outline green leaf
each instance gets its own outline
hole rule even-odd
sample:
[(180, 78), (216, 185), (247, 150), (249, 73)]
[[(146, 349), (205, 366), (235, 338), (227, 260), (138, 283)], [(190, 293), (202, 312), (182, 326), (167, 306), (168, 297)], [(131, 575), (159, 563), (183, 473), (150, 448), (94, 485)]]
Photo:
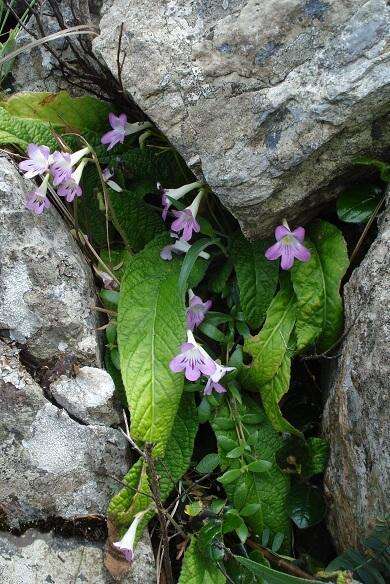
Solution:
[(263, 473), (269, 471), (272, 467), (272, 463), (268, 461), (264, 460), (257, 460), (257, 461), (250, 463), (247, 468), (250, 472), (259, 473)]
[(301, 483), (295, 483), (292, 487), (288, 496), (287, 504), (287, 508), (289, 515), (299, 529), (304, 529), (313, 526), (320, 522), (324, 517), (326, 510), (325, 504), (322, 495), (318, 489)]
[(133, 183), (128, 189), (118, 193), (110, 189), (110, 201), (122, 233), (126, 236), (127, 242), (134, 251), (139, 251), (157, 235), (165, 230), (164, 224), (160, 216), (157, 212), (144, 202), (143, 197), (151, 191), (150, 181), (146, 180)]
[(278, 532), (275, 536), (272, 544), (272, 548), (271, 548), (274, 553), (278, 552), (283, 542), (284, 538), (284, 534), (280, 532)]
[[(273, 428), (258, 403), (243, 394), (243, 404), (240, 408), (240, 415), (251, 414), (262, 414), (262, 419), (255, 425), (247, 426), (243, 424), (244, 435), (248, 435), (250, 430), (258, 439), (251, 449), (255, 458), (269, 461), (272, 465), (267, 473), (251, 473), (237, 474), (237, 478), (232, 483), (224, 484), (224, 488), (228, 497), (229, 502), (238, 510), (250, 504), (257, 504), (262, 507), (254, 514), (246, 518), (246, 523), (255, 535), (261, 535), (266, 526), (274, 533), (279, 531), (284, 533), (286, 537), (285, 541), (286, 551), (290, 542), (290, 521), (285, 507), (291, 479), (279, 469), (275, 461), (275, 455), (283, 443), (282, 439)], [(212, 426), (216, 434), (220, 457), (220, 465), (223, 470), (228, 469), (233, 462), (226, 457), (226, 450), (221, 448), (226, 440), (230, 448), (230, 441), (237, 446), (237, 436), (235, 426), (231, 429), (221, 429), (212, 422)], [(224, 418), (229, 415), (229, 406), (224, 402), (220, 407), (218, 413), (218, 419)]]
[(178, 584), (225, 584), (226, 580), (224, 576), (215, 564), (203, 554), (201, 552), (198, 545), (197, 539), (193, 537), (190, 544), (185, 553), (181, 573), (179, 579)]
[(213, 270), (213, 273), (211, 277), (209, 286), (210, 290), (218, 294), (222, 293), (226, 285), (233, 270), (233, 264), (230, 259), (226, 259), (217, 269)]
[(248, 386), (249, 389), (258, 390), (260, 386), (269, 382), (276, 374), (282, 362), (288, 347), (289, 340), (295, 321), (295, 296), (293, 292), (292, 287), (289, 285), (282, 288), (275, 297), (268, 309), (265, 323), (258, 335), (245, 339), (244, 346), (244, 351), (252, 356), (252, 362), (250, 366), (243, 367), (240, 372), (240, 377), (244, 386)]
[(203, 424), (203, 423), (207, 422), (210, 418), (212, 413), (210, 404), (207, 398), (208, 397), (204, 397), (198, 407), (198, 416), (199, 422)]
[(227, 485), (234, 481), (240, 477), (242, 473), (240, 469), (234, 469), (226, 471), (222, 476), (220, 476), (217, 480), (224, 485)]
[(183, 375), (173, 373), (169, 368), (169, 362), (178, 352), (180, 344), (184, 340), (185, 322), (185, 309), (177, 287), (180, 263), (174, 260), (170, 262), (161, 261), (159, 254), (161, 248), (166, 242), (166, 236), (159, 236), (129, 262), (121, 284), (118, 312), (118, 343), (120, 355), (122, 376), (131, 413), (131, 432), (134, 439), (143, 442), (151, 442), (156, 444), (155, 454), (162, 454), (171, 431), (183, 389), (184, 379)]
[(245, 449), (245, 447), (243, 446), (239, 446), (229, 451), (226, 456), (229, 459), (234, 459), (238, 458), (244, 453)]
[(376, 207), (380, 199), (381, 194), (381, 190), (370, 184), (365, 184), (352, 187), (342, 193), (337, 200), (337, 213), (340, 220), (350, 223), (364, 223), (369, 219)]
[(240, 516), (245, 517), (251, 516), (252, 515), (257, 512), (261, 509), (261, 505), (258, 503), (251, 503), (253, 504), (248, 504), (243, 507), (240, 511)]
[(321, 264), (325, 301), (324, 305), (322, 333), (318, 343), (318, 350), (324, 351), (330, 348), (339, 338), (342, 332), (343, 322), (343, 311), (342, 300), (340, 294), (340, 287), (341, 281), (348, 267), (349, 263), (346, 244), (342, 234), (338, 228), (328, 222), (322, 221), (317, 221), (310, 227), (310, 238), (316, 248)]
[(188, 252), (186, 254), (182, 266), (179, 278), (179, 289), (182, 296), (184, 297), (186, 293), (191, 272), (200, 253), (210, 246), (219, 244), (219, 239), (208, 239), (202, 238), (192, 245)]
[(219, 464), (219, 455), (216, 453), (211, 453), (203, 457), (196, 467), (196, 469), (199, 473), (203, 474), (207, 474), (212, 472)]
[[(156, 461), (156, 470), (159, 477), (159, 484), (161, 497), (164, 501), (169, 495), (178, 481), (188, 469), (192, 455), (195, 437), (198, 427), (194, 397), (190, 394), (184, 394), (177, 413), (171, 434), (168, 440), (164, 459)], [(128, 472), (123, 481), (126, 486), (116, 495), (111, 500), (108, 511), (109, 517), (123, 533), (130, 524), (135, 514), (146, 509), (151, 503), (149, 485), (144, 461), (140, 458)], [(154, 515), (154, 511), (149, 511), (142, 522), (140, 532)]]
[(238, 514), (236, 510), (231, 509), (226, 512), (223, 518), (222, 533), (225, 534), (233, 531), (241, 526), (242, 520)]
[(184, 510), (187, 515), (191, 517), (194, 517), (198, 515), (202, 511), (203, 507), (202, 502), (198, 500), (197, 500), (193, 502), (187, 505), (186, 505)]
[(333, 225), (324, 221), (318, 221), (313, 224), (310, 230), (311, 240), (306, 243), (312, 255), (310, 262), (297, 262), (291, 271), (294, 290), (297, 297), (297, 320), (296, 327), (298, 352), (311, 345), (322, 332), (322, 337), (319, 344), (320, 350), (326, 350), (335, 342), (341, 333), (342, 325), (342, 301), (339, 291), (341, 280), (348, 266), (348, 259), (346, 245), (341, 232)]
[(301, 437), (301, 432), (292, 426), (283, 416), (280, 410), (279, 403), (282, 398), (288, 391), (290, 382), (291, 364), (291, 358), (288, 352), (284, 356), (281, 365), (276, 374), (271, 381), (259, 387), (260, 392), (264, 409), (268, 418), (276, 430), (283, 432), (288, 432)]
[(271, 243), (268, 241), (263, 241), (249, 242), (241, 234), (233, 240), (232, 255), (240, 293), (240, 302), (247, 323), (254, 329), (259, 328), (265, 318), (266, 312), (270, 304), (275, 293), (278, 280), (279, 269), (276, 262), (271, 262), (266, 259), (264, 253)]
[(46, 145), (54, 150), (57, 146), (57, 143), (53, 136), (52, 132), (48, 123), (37, 120), (31, 120), (15, 117), (11, 115), (2, 107), (0, 107), (0, 144), (16, 145), (21, 147), (25, 150), (28, 144), (33, 142)]
[(309, 478), (314, 475), (322, 473), (325, 471), (329, 456), (329, 445), (328, 441), (322, 438), (318, 437), (312, 437), (307, 439), (307, 443), (309, 451), (309, 457), (307, 463), (304, 464), (303, 469), (304, 475)]
[[(231, 439), (223, 435), (219, 435), (217, 436), (218, 440), (218, 446), (224, 450), (226, 452), (228, 452), (237, 447), (237, 441), (233, 439)], [(213, 426), (219, 429), (224, 429), (219, 425), (215, 426), (215, 419), (214, 422)], [(232, 429), (234, 428), (234, 424), (232, 424), (228, 429)]]
[(379, 170), (381, 179), (385, 182), (390, 182), (390, 165), (389, 163), (367, 157), (361, 157), (354, 160), (355, 163), (361, 165), (374, 166)]
[(269, 584), (321, 584), (320, 581), (304, 579), (277, 571), (265, 565), (253, 561), (247, 558), (235, 555), (235, 559), (242, 565), (250, 570), (254, 574), (265, 580)]

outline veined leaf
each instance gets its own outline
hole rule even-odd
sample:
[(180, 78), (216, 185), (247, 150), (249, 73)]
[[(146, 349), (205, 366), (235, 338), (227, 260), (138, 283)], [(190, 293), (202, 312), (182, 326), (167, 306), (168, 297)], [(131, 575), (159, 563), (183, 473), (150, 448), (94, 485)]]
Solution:
[(325, 350), (331, 346), (337, 339), (341, 332), (342, 326), (342, 301), (339, 291), (341, 280), (348, 266), (348, 259), (345, 241), (340, 231), (334, 226), (324, 221), (317, 221), (310, 230), (311, 240), (305, 243), (311, 252), (311, 259), (308, 263), (297, 262), (292, 269), (292, 280), (295, 293), (297, 297), (297, 320), (296, 324), (297, 344), (298, 352), (309, 346), (322, 334), (320, 349)]
[(261, 386), (269, 382), (276, 374), (283, 360), (283, 358), (288, 348), (289, 339), (295, 322), (295, 304), (296, 300), (291, 285), (285, 285), (277, 294), (268, 309), (265, 323), (258, 335), (245, 339), (244, 346), (244, 352), (249, 353), (252, 357), (252, 364), (248, 367), (243, 367), (240, 373), (240, 377), (244, 385), (255, 391)]
[(37, 120), (31, 120), (22, 118), (18, 118), (11, 115), (2, 107), (0, 107), (0, 144), (10, 144), (19, 146), (25, 150), (28, 144), (33, 142), (46, 145), (54, 150), (57, 146), (57, 143), (53, 136), (48, 123)]
[[(159, 485), (161, 497), (164, 501), (174, 488), (175, 484), (183, 475), (189, 467), (196, 433), (198, 428), (194, 398), (193, 394), (184, 394), (176, 416), (172, 432), (167, 443), (166, 453), (163, 459), (156, 461), (156, 470), (159, 477)], [(109, 518), (113, 521), (122, 534), (130, 524), (133, 518), (137, 513), (146, 509), (151, 504), (149, 484), (144, 461), (140, 458), (132, 467), (124, 478), (125, 487), (116, 495), (111, 500), (108, 511)], [(150, 511), (141, 522), (138, 535), (141, 536), (142, 530), (154, 514), (154, 511)]]
[(348, 267), (349, 263), (346, 244), (343, 236), (340, 230), (332, 224), (322, 220), (314, 223), (310, 230), (310, 238), (316, 248), (321, 264), (325, 301), (323, 315), (323, 319), (322, 334), (318, 343), (318, 350), (324, 351), (330, 348), (338, 339), (342, 331), (343, 323), (343, 310), (342, 299), (340, 295), (340, 287), (341, 281)]
[(266, 384), (259, 386), (259, 389), (261, 396), (264, 409), (268, 418), (275, 429), (281, 432), (288, 432), (296, 435), (301, 436), (301, 432), (296, 429), (283, 417), (278, 404), (283, 396), (289, 389), (290, 380), (291, 358), (289, 352), (286, 352), (279, 368), (274, 377)]
[(329, 456), (329, 445), (328, 441), (320, 437), (310, 437), (307, 441), (309, 452), (309, 458), (307, 462), (303, 468), (303, 473), (306, 477), (310, 477), (317, 474), (322, 473), (325, 471)]
[(254, 574), (269, 584), (321, 584), (321, 581), (309, 580), (290, 575), (273, 569), (263, 564), (258, 563), (244, 557), (235, 555), (235, 558), (238, 562), (249, 570)]
[(140, 250), (157, 235), (165, 230), (163, 222), (157, 212), (146, 204), (143, 199), (146, 194), (151, 190), (149, 181), (140, 181), (134, 183), (130, 188), (119, 193), (110, 189), (110, 199), (115, 215), (116, 219), (130, 246), (136, 252)]
[(131, 432), (134, 439), (139, 441), (156, 443), (155, 454), (160, 456), (164, 451), (178, 407), (183, 389), (184, 377), (169, 370), (169, 362), (177, 354), (180, 343), (184, 341), (185, 325), (185, 311), (183, 302), (178, 292), (178, 278), (180, 271), (180, 261), (163, 262), (160, 257), (160, 251), (168, 239), (166, 235), (158, 237), (128, 263), (126, 272), (122, 279), (118, 309), (118, 343), (120, 355), (122, 376), (131, 413)]
[(268, 261), (264, 254), (271, 242), (265, 241), (248, 242), (241, 233), (240, 236), (235, 238), (233, 242), (232, 254), (239, 287), (241, 307), (245, 317), (246, 322), (254, 329), (259, 328), (265, 318), (266, 312), (270, 304), (275, 293), (278, 280), (279, 269), (277, 263)]
[[(240, 419), (246, 414), (260, 414), (260, 421), (256, 424), (247, 425), (242, 423), (245, 435), (254, 435), (255, 439), (252, 447), (252, 453), (255, 458), (268, 461), (273, 464), (266, 473), (254, 473), (248, 472), (241, 474), (235, 481), (223, 485), (229, 500), (234, 506), (239, 511), (249, 505), (257, 504), (261, 507), (254, 513), (246, 518), (246, 523), (255, 535), (261, 535), (266, 526), (273, 532), (281, 532), (285, 534), (285, 545), (287, 550), (290, 543), (291, 533), (291, 525), (286, 509), (286, 503), (290, 482), (290, 478), (281, 471), (275, 461), (275, 454), (281, 448), (283, 441), (279, 434), (275, 431), (260, 406), (254, 401), (245, 395), (239, 411)], [(232, 445), (236, 444), (238, 439), (235, 427), (231, 429), (221, 429), (219, 425), (215, 426), (213, 421), (212, 426), (216, 434), (220, 457), (220, 466), (224, 471), (231, 467), (232, 462), (237, 463), (227, 457), (228, 451), (224, 448), (225, 444)], [(229, 417), (229, 406), (225, 403), (219, 408), (218, 417)]]
[(196, 537), (193, 537), (190, 544), (185, 553), (180, 576), (178, 584), (225, 584), (226, 578), (218, 568), (217, 565), (203, 555), (200, 551)]
[(298, 483), (292, 485), (287, 502), (287, 509), (291, 518), (297, 526), (298, 528), (303, 529), (313, 526), (320, 522), (324, 517), (326, 510), (324, 499), (319, 489), (309, 485)]

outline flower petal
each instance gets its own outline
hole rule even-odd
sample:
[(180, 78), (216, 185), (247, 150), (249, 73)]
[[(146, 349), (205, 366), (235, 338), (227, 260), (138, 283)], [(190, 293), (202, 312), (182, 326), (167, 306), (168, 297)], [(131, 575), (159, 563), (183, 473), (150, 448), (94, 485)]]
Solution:
[(290, 230), (283, 225), (280, 225), (276, 227), (275, 232), (275, 237), (277, 241), (280, 241), (284, 236), (289, 235), (291, 234)]
[(282, 255), (283, 245), (281, 242), (277, 242), (266, 250), (265, 255), (267, 259), (272, 261), (277, 259)]
[(169, 367), (173, 372), (177, 373), (183, 371), (186, 367), (186, 363), (183, 354), (179, 354), (179, 355), (175, 357), (170, 361), (169, 366)]
[(297, 241), (292, 247), (293, 253), (296, 258), (303, 262), (306, 262), (310, 260), (311, 256), (311, 254), (309, 250), (303, 245)]
[(281, 259), (281, 267), (283, 270), (287, 270), (291, 268), (293, 266), (294, 260), (294, 255), (293, 250), (291, 245), (287, 246), (283, 246), (283, 249)]
[(302, 243), (303, 243), (305, 236), (305, 229), (302, 227), (297, 227), (296, 229), (292, 231), (292, 235)]

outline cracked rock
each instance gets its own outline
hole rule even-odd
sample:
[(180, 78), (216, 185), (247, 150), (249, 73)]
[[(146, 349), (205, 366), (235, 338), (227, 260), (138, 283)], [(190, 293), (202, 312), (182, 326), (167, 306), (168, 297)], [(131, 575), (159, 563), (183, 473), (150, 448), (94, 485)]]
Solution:
[(329, 389), (329, 395), (324, 412), (324, 431), (330, 443), (330, 458), (325, 478), (325, 486), (330, 509), (329, 518), (329, 528), (340, 551), (360, 546), (363, 539), (368, 536), (379, 520), (383, 520), (389, 514), (390, 486), (390, 462), (388, 398), (390, 371), (390, 296), (388, 284), (390, 265), (390, 207), (382, 218), (378, 236), (359, 267), (355, 269), (344, 291), (344, 297), (347, 335)]
[(110, 426), (118, 425), (121, 421), (118, 404), (115, 398), (115, 386), (111, 377), (107, 371), (98, 368), (85, 366), (81, 368), (74, 379), (62, 376), (50, 385), (50, 393), (57, 403), (61, 406), (71, 415), (87, 424), (94, 424)]
[(105, 515), (108, 503), (128, 469), (127, 447), (126, 440), (118, 430), (99, 425), (83, 425), (72, 419), (64, 409), (59, 409), (45, 398), (41, 388), (19, 362), (17, 350), (1, 342), (0, 347), (0, 400), (2, 404), (0, 418), (0, 513), (5, 523), (12, 528), (19, 528), (27, 523), (39, 520), (44, 521), (53, 517), (68, 519), (96, 515)]
[(36, 530), (30, 529), (19, 537), (4, 533), (0, 533), (0, 581), (9, 584), (114, 584), (114, 582), (122, 582), (128, 584), (154, 584), (156, 580), (154, 561), (150, 545), (141, 540), (137, 548), (137, 552), (132, 567), (131, 573), (123, 579), (114, 580), (104, 567), (103, 560), (104, 553), (101, 544), (84, 542), (72, 538), (68, 539), (49, 533), (40, 533)]
[(318, 212), (318, 207), (337, 195), (357, 156), (374, 154), (378, 158), (390, 143), (389, 104), (389, 22), (390, 6), (386, 0), (239, 0), (200, 2), (185, 0), (104, 0), (100, 36), (94, 40), (94, 50), (107, 64), (113, 74), (117, 74), (117, 51), (120, 26), (125, 23), (122, 45), (124, 64), (121, 70), (121, 82), (140, 107), (166, 135), (198, 177), (205, 180), (227, 208), (238, 218), (246, 235), (250, 237), (263, 237), (285, 217), (292, 221), (307, 221)]
[(41, 360), (64, 354), (73, 353), (81, 364), (99, 365), (101, 361), (97, 333), (98, 320), (93, 308), (95, 301), (94, 285), (91, 273), (78, 247), (55, 209), (50, 207), (42, 216), (37, 216), (25, 209), (25, 194), (35, 188), (34, 183), (23, 178), (11, 161), (4, 157), (0, 158), (0, 331), (11, 339), (23, 344), (30, 354)]

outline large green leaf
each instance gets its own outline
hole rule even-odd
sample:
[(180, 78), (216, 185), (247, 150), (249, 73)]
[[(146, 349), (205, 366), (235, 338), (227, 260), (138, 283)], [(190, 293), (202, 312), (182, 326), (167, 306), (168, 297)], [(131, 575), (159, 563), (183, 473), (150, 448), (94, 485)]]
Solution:
[(225, 584), (226, 581), (225, 577), (214, 563), (203, 555), (200, 551), (196, 537), (193, 537), (190, 544), (185, 553), (180, 576), (178, 584)]
[(241, 378), (244, 385), (253, 390), (258, 390), (260, 386), (270, 382), (277, 372), (283, 360), (283, 358), (288, 348), (289, 339), (295, 322), (295, 305), (296, 301), (294, 293), (290, 284), (288, 282), (276, 295), (268, 309), (265, 323), (258, 335), (245, 339), (244, 346), (244, 351), (252, 356), (252, 362), (250, 366), (243, 367), (241, 371)]
[(291, 518), (298, 528), (303, 529), (316, 525), (323, 519), (326, 509), (325, 503), (322, 495), (318, 488), (302, 483), (296, 483), (292, 485), (287, 502), (287, 509)]
[(118, 308), (118, 343), (120, 354), (121, 370), (131, 414), (131, 432), (134, 439), (139, 441), (156, 443), (155, 454), (162, 454), (171, 430), (183, 390), (184, 376), (170, 371), (169, 362), (177, 353), (185, 333), (185, 308), (177, 286), (180, 269), (180, 261), (163, 262), (160, 257), (160, 251), (169, 238), (165, 235), (158, 237), (128, 263), (126, 272), (121, 282), (120, 297)]
[(297, 577), (275, 570), (263, 564), (257, 563), (250, 559), (236, 555), (235, 558), (241, 565), (245, 567), (258, 577), (262, 578), (259, 581), (269, 584), (321, 584), (321, 582), (317, 580), (310, 580)]
[(348, 259), (345, 241), (340, 231), (333, 225), (324, 221), (319, 221), (314, 223), (310, 230), (311, 240), (305, 243), (311, 252), (311, 259), (308, 263), (297, 262), (292, 269), (292, 280), (295, 293), (297, 297), (297, 320), (296, 325), (297, 347), (299, 351), (309, 346), (322, 334), (319, 345), (321, 350), (329, 348), (337, 339), (341, 332), (342, 326), (342, 301), (339, 291), (341, 280), (348, 266)]
[(276, 374), (268, 383), (259, 386), (259, 390), (261, 395), (263, 406), (267, 416), (274, 428), (279, 431), (292, 433), (300, 436), (302, 434), (290, 424), (283, 416), (280, 410), (279, 403), (282, 397), (288, 392), (290, 381), (291, 359), (290, 353), (288, 350), (284, 356), (281, 364)]
[[(285, 543), (288, 548), (291, 535), (291, 525), (286, 509), (286, 503), (290, 482), (290, 478), (279, 469), (275, 459), (276, 452), (281, 448), (283, 441), (279, 434), (274, 429), (261, 408), (255, 401), (245, 396), (243, 402), (238, 413), (244, 434), (252, 445), (252, 453), (255, 458), (272, 462), (272, 467), (265, 473), (249, 473), (241, 474), (239, 478), (224, 486), (226, 492), (230, 501), (238, 510), (250, 504), (260, 504), (261, 508), (251, 516), (245, 518), (247, 524), (254, 534), (261, 535), (264, 528), (268, 528), (274, 533), (281, 532), (285, 534)], [(230, 418), (230, 412), (226, 401), (219, 409), (212, 423), (217, 439), (220, 458), (220, 465), (223, 470), (232, 467), (232, 461), (228, 456), (230, 449), (229, 444), (233, 449), (238, 441), (238, 436), (235, 426), (220, 422)]]
[(343, 310), (342, 299), (340, 293), (340, 287), (341, 281), (348, 267), (349, 263), (346, 244), (343, 235), (339, 229), (330, 223), (321, 220), (314, 223), (310, 229), (310, 238), (316, 248), (321, 265), (322, 281), (325, 303), (324, 301), (322, 333), (318, 343), (318, 350), (324, 351), (330, 348), (338, 339), (342, 333), (343, 321)]
[(110, 189), (110, 199), (116, 219), (125, 237), (131, 248), (135, 251), (139, 251), (158, 234), (166, 230), (163, 221), (157, 212), (144, 202), (143, 197), (150, 192), (150, 181), (139, 181), (133, 183), (128, 189), (118, 193)]
[(250, 242), (241, 235), (234, 239), (232, 251), (233, 260), (239, 286), (241, 307), (247, 322), (253, 328), (259, 328), (263, 322), (267, 310), (275, 293), (278, 280), (279, 269), (277, 263), (268, 261), (264, 254), (271, 242), (263, 241)]
[[(174, 488), (175, 484), (183, 475), (189, 466), (193, 450), (194, 442), (198, 426), (194, 396), (188, 393), (183, 395), (173, 426), (172, 433), (168, 439), (166, 451), (164, 458), (156, 461), (156, 470), (159, 477), (159, 487), (162, 500), (166, 499)], [(108, 511), (109, 518), (113, 521), (121, 533), (128, 527), (135, 515), (139, 512), (147, 509), (151, 503), (150, 490), (145, 464), (140, 458), (130, 469), (123, 481), (126, 486), (116, 495), (111, 500)], [(152, 509), (144, 518), (140, 526), (139, 534), (155, 513)]]
[(28, 144), (33, 142), (40, 144), (44, 144), (53, 149), (57, 148), (57, 143), (53, 136), (50, 126), (47, 122), (22, 118), (18, 118), (11, 115), (2, 107), (0, 107), (0, 144), (16, 145), (25, 150)]
[(377, 205), (381, 197), (381, 189), (370, 184), (366, 184), (362, 185), (357, 185), (348, 189), (341, 194), (337, 201), (337, 212), (339, 219), (346, 222), (353, 223), (361, 223), (365, 222), (369, 219)]

